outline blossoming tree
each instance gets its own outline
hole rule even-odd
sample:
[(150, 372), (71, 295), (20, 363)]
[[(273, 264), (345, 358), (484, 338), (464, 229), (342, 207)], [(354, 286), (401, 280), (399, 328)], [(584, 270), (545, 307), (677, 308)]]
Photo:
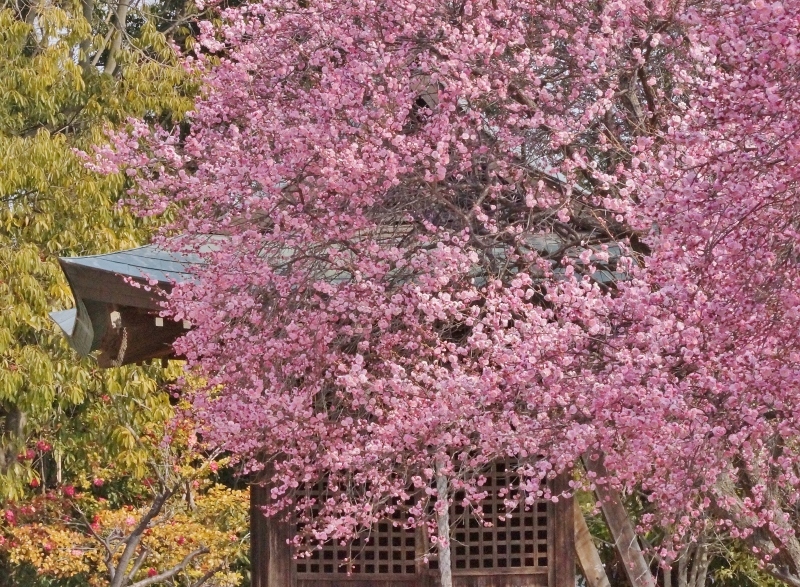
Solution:
[(222, 59), (208, 71), (189, 135), (148, 138), (143, 126), (119, 141), (101, 167), (128, 166), (153, 213), (180, 207), (170, 246), (205, 252), (196, 281), (172, 292), (169, 311), (195, 325), (178, 348), (209, 380), (209, 392), (194, 405), (207, 424), (205, 436), (258, 468), (271, 461), (272, 513), (313, 508), (298, 489), (326, 478), (331, 489), (320, 513), (304, 519), (310, 539), (342, 538), (403, 506), (412, 523), (430, 523), (439, 548), (443, 585), (448, 585), (446, 504), (458, 488), (473, 507), (479, 507), (482, 471), (491, 460), (508, 457), (519, 464), (521, 504), (550, 495), (540, 480), (585, 460), (589, 487), (639, 488), (651, 503), (643, 522), (671, 534), (658, 553), (668, 567), (685, 537), (711, 528), (747, 542), (775, 577), (800, 586), (800, 544), (795, 537), (798, 472), (797, 210), (798, 102), (797, 40), (800, 2), (561, 1), (493, 0), (435, 1), (263, 0), (227, 10), (222, 28), (204, 27), (202, 46)]

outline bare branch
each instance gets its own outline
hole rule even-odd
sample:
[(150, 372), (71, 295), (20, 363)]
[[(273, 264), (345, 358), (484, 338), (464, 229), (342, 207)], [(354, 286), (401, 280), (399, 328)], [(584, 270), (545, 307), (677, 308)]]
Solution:
[(222, 570), (224, 565), (220, 564), (206, 572), (206, 573), (191, 585), (190, 587), (200, 587), (209, 579), (215, 574), (221, 570)]
[(112, 562), (114, 553), (116, 552), (117, 548), (112, 551), (110, 541), (113, 533), (107, 538), (101, 537), (94, 529), (84, 513), (76, 503), (72, 502), (73, 508), (77, 511), (90, 535), (98, 542), (102, 545), (106, 553), (104, 560), (104, 563), (108, 572), (110, 581), (114, 581), (116, 574), (116, 569)]
[(117, 572), (114, 579), (111, 583), (110, 587), (123, 587), (126, 577), (125, 572), (140, 542), (142, 536), (152, 520), (160, 513), (167, 500), (175, 493), (177, 487), (165, 490), (156, 496), (153, 503), (148, 511), (142, 518), (138, 524), (125, 541), (126, 546), (117, 565)]
[(210, 552), (207, 547), (202, 547), (187, 554), (179, 564), (172, 568), (161, 573), (132, 584), (128, 587), (147, 587), (169, 579), (173, 577), (185, 569), (197, 557)]
[(132, 580), (144, 562), (151, 551), (148, 547), (144, 547), (141, 551), (136, 560), (132, 569), (128, 575), (128, 581)]

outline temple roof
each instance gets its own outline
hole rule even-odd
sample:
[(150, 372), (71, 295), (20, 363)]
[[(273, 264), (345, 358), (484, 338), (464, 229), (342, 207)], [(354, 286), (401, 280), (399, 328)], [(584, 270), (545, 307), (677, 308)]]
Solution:
[(59, 258), (61, 265), (86, 267), (139, 279), (155, 279), (166, 285), (175, 282), (183, 282), (189, 275), (186, 265), (200, 262), (199, 258), (195, 258), (162, 249), (155, 245), (148, 245), (131, 249), (103, 254), (78, 257), (63, 257)]
[[(171, 344), (189, 325), (185, 323), (177, 324), (159, 316), (165, 294), (176, 284), (192, 280), (191, 266), (203, 263), (201, 257), (165, 250), (155, 244), (98, 255), (58, 258), (72, 291), (76, 308), (49, 313), (51, 318), (65, 334), (71, 346), (84, 356), (100, 350), (99, 362), (101, 366), (114, 366), (158, 357), (165, 358), (174, 357)], [(562, 252), (575, 260), (586, 246), (569, 246), (559, 235), (551, 234), (528, 234), (524, 244), (546, 257)], [(611, 244), (605, 249), (613, 261), (612, 265), (601, 265), (591, 276), (597, 283), (608, 284), (626, 278), (613, 267), (622, 253), (619, 245)], [(343, 280), (340, 272), (323, 271), (322, 278), (336, 282)], [(200, 247), (201, 251), (214, 249), (214, 236)], [(565, 267), (554, 262), (554, 276), (564, 275)], [(498, 248), (496, 257), (501, 259), (505, 252)], [(483, 275), (479, 272), (474, 275), (477, 284)], [(599, 252), (599, 246), (590, 247)]]

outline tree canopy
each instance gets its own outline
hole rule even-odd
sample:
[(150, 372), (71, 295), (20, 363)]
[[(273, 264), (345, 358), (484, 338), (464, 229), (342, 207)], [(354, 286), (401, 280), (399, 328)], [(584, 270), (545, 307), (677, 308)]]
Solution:
[[(194, 403), (206, 437), (258, 468), (272, 458), (274, 512), (308, 507), (294, 489), (325, 478), (334, 489), (309, 527), (310, 539), (341, 538), (393, 511), (406, 501), (409, 478), (423, 496), (409, 510), (413, 523), (438, 523), (440, 544), (447, 544), (444, 503), (456, 487), (477, 507), (482, 467), (501, 456), (518, 462), (522, 501), (549, 496), (539, 479), (601, 457), (610, 474), (584, 480), (642, 491), (648, 505), (642, 522), (669, 535), (657, 554), (668, 564), (686, 536), (713, 529), (745, 542), (774, 576), (800, 586), (800, 548), (797, 541), (798, 430), (797, 248), (799, 2), (553, 1), (506, 0), (445, 2), (327, 0), (291, 2), (264, 0), (225, 11), (222, 26), (201, 23), (201, 44), (223, 58), (204, 78), (206, 91), (193, 110), (189, 135), (150, 134), (143, 126), (119, 139), (100, 166), (128, 169), (152, 213), (181, 209), (169, 230), (185, 235), (169, 244), (197, 251), (216, 234), (197, 279), (170, 296), (172, 313), (196, 325), (178, 347), (208, 379), (208, 392)], [(435, 494), (439, 500), (432, 513), (425, 501)]]

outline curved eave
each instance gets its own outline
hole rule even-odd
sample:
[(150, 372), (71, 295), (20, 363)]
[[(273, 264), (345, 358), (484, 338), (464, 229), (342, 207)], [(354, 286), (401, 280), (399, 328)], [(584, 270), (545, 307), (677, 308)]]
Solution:
[[(171, 324), (157, 330), (151, 318), (159, 309), (164, 292), (169, 291), (174, 284), (191, 279), (187, 266), (199, 261), (149, 246), (101, 255), (59, 258), (59, 262), (70, 286), (75, 302), (75, 308), (50, 313), (50, 317), (64, 333), (69, 343), (80, 355), (85, 356), (96, 350), (102, 351), (99, 359), (102, 366), (115, 365), (113, 356), (119, 355), (122, 364), (171, 355), (170, 344), (181, 332)], [(125, 329), (138, 331), (136, 352), (119, 352), (119, 348), (131, 346), (126, 331), (111, 323), (113, 311), (125, 324)], [(141, 329), (153, 328), (153, 336), (142, 336)]]

